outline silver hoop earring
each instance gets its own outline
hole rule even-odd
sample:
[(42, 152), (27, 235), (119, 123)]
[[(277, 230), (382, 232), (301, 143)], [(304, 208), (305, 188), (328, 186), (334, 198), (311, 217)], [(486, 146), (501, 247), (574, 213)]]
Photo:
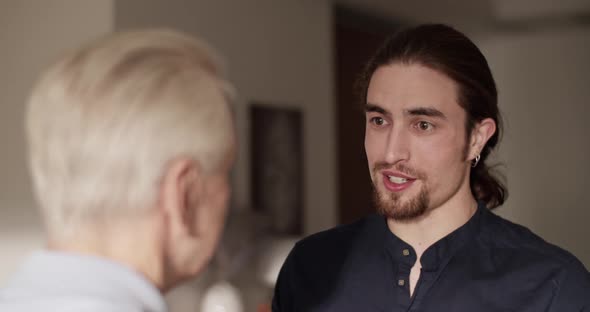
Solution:
[(478, 154), (475, 158), (472, 163), (472, 167), (476, 167), (480, 160), (481, 156)]

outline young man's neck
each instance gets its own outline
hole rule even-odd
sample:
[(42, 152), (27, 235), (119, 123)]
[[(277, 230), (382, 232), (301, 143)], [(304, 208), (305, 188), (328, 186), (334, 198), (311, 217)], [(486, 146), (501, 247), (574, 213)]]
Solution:
[(477, 203), (470, 191), (466, 194), (458, 193), (452, 198), (440, 206), (431, 208), (425, 215), (415, 220), (400, 222), (393, 219), (388, 219), (387, 223), (390, 230), (398, 237), (413, 247), (419, 259), (423, 252), (432, 245), (466, 223), (473, 216), (477, 209)]

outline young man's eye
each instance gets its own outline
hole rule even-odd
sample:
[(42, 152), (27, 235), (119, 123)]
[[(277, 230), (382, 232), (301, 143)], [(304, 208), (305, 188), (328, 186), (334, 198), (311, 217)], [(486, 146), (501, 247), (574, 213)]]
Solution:
[(422, 131), (431, 131), (434, 129), (434, 125), (429, 122), (423, 121), (421, 121), (416, 124), (417, 128)]
[(372, 117), (371, 119), (370, 117), (370, 122), (375, 125), (380, 126), (384, 125), (385, 123), (385, 122), (384, 118), (380, 117)]

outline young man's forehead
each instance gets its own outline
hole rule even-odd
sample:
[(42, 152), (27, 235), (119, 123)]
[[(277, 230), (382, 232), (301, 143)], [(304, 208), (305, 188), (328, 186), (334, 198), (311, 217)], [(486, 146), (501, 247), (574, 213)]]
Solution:
[(401, 109), (410, 109), (424, 107), (437, 109), (441, 111), (447, 106), (451, 104), (458, 104), (459, 87), (455, 80), (440, 72), (431, 68), (417, 64), (406, 65), (402, 64), (393, 64), (378, 68), (372, 76), (367, 89), (366, 100), (367, 104), (380, 105), (378, 106), (393, 108), (393, 106), (401, 106)]

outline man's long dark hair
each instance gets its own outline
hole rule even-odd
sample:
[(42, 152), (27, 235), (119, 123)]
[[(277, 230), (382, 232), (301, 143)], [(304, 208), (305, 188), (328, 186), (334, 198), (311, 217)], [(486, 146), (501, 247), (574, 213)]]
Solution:
[(458, 101), (460, 105), (467, 113), (466, 127), (467, 138), (469, 138), (475, 124), (486, 118), (491, 118), (496, 122), (497, 130), (487, 143), (481, 152), (481, 158), (477, 166), (471, 169), (470, 178), (471, 190), (476, 199), (484, 202), (491, 209), (502, 205), (507, 197), (507, 192), (505, 186), (493, 173), (486, 160), (500, 140), (502, 129), (502, 122), (497, 102), (497, 89), (488, 64), (484, 56), (475, 44), (462, 33), (448, 26), (440, 24), (427, 24), (403, 30), (388, 38), (368, 63), (357, 84), (362, 103), (366, 103), (366, 98), (368, 86), (373, 73), (380, 67), (395, 63), (410, 64), (419, 64), (440, 72), (454, 80), (458, 86)]

